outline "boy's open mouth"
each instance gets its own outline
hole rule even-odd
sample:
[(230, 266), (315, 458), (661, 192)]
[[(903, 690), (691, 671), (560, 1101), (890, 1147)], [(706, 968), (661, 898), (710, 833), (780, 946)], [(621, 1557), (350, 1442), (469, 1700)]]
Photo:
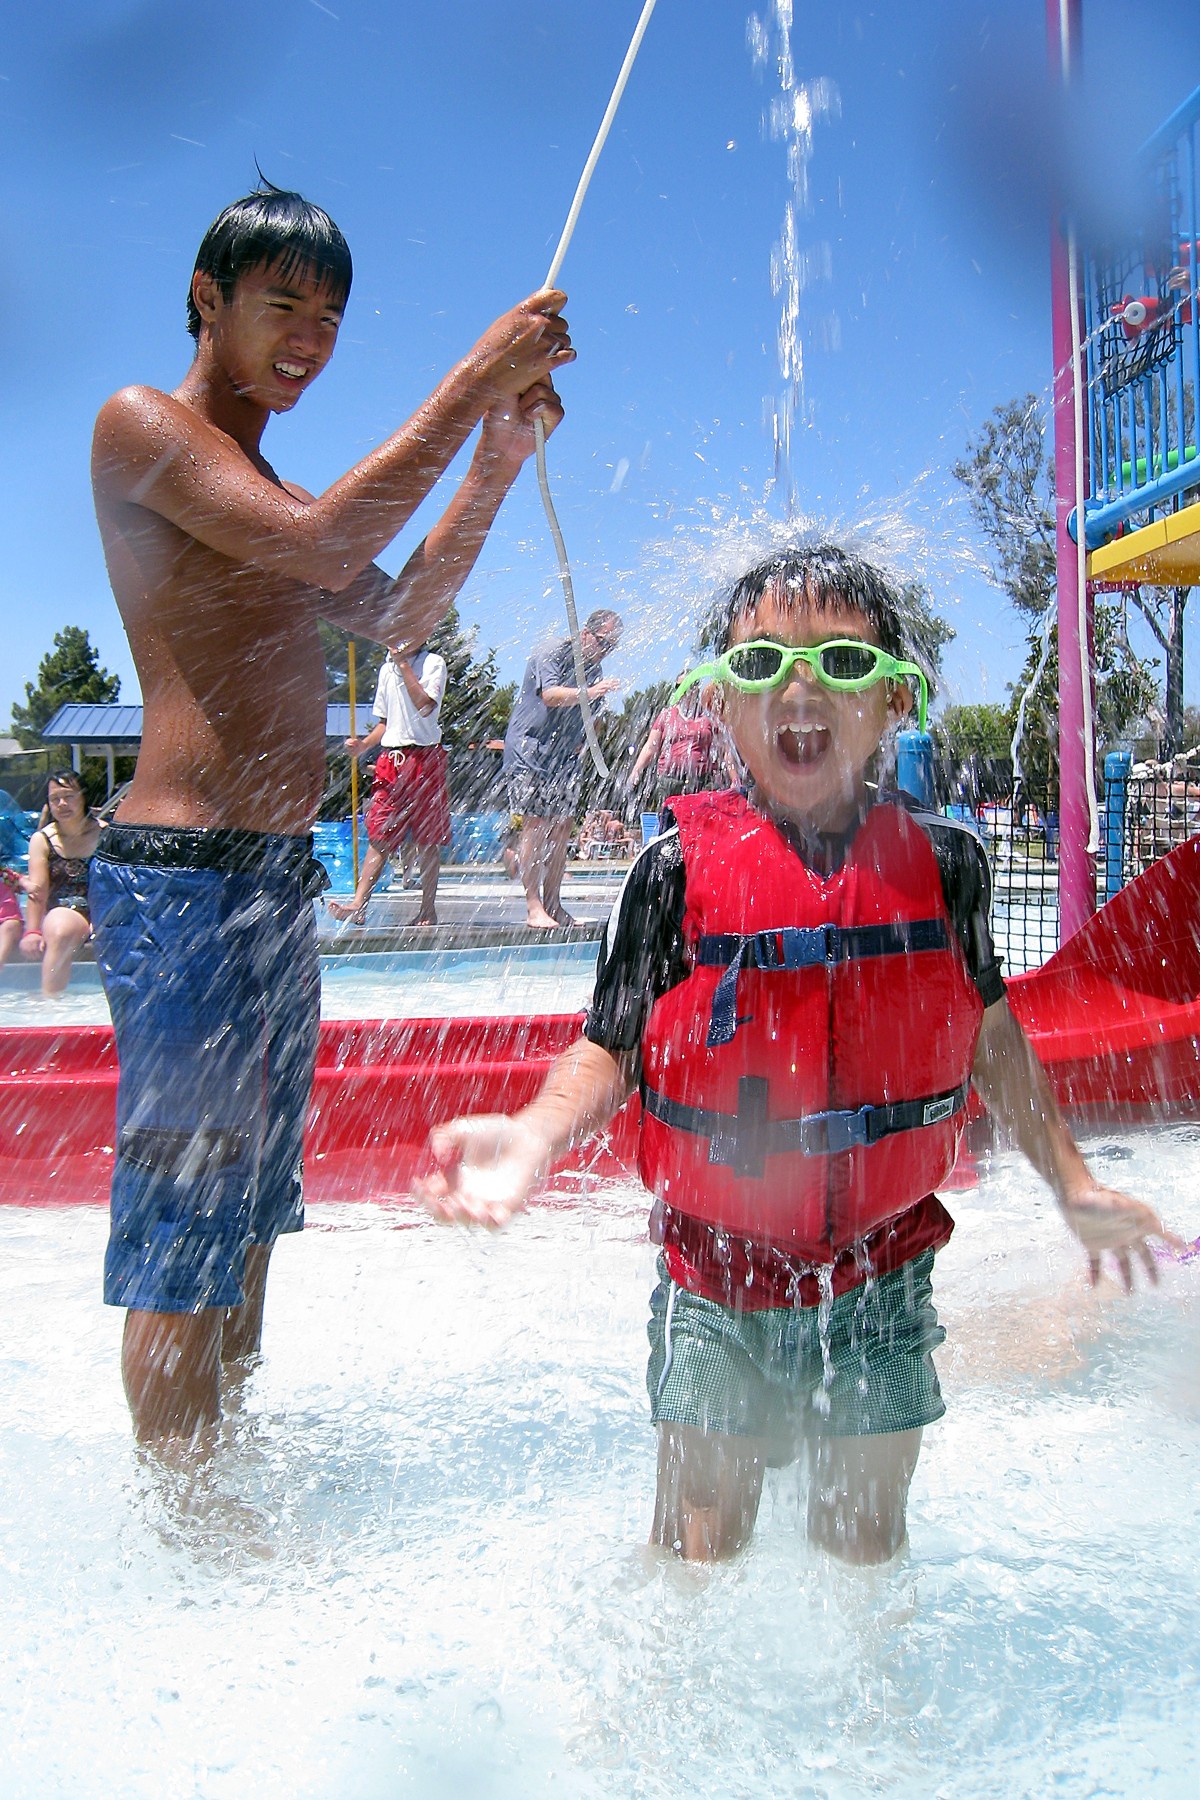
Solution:
[(288, 382), (300, 382), (307, 376), (308, 371), (306, 366), (288, 361), (281, 361), (274, 364), (275, 373)]
[(817, 762), (828, 751), (831, 741), (831, 733), (827, 727), (815, 723), (802, 725), (784, 725), (777, 731), (776, 740), (781, 755), (786, 762), (798, 767), (809, 766)]

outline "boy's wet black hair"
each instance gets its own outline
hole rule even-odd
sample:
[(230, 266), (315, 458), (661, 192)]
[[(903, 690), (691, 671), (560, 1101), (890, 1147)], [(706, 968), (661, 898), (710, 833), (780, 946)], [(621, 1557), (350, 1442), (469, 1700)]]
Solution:
[(903, 622), (903, 603), (898, 590), (881, 570), (861, 556), (831, 542), (814, 542), (791, 546), (772, 554), (742, 575), (716, 602), (703, 628), (702, 641), (717, 656), (729, 648), (736, 623), (753, 612), (768, 590), (777, 590), (785, 601), (793, 595), (796, 607), (818, 611), (839, 606), (854, 606), (875, 629), (880, 647), (895, 657), (911, 654)]
[[(299, 270), (323, 282), (339, 305), (344, 304), (351, 287), (353, 270), (349, 248), (339, 228), (325, 212), (296, 192), (280, 189), (265, 181), (259, 189), (227, 206), (208, 229), (198, 251), (193, 274), (199, 270), (214, 277), (226, 302), (230, 300), (238, 278), (255, 267), (272, 266), (284, 279)], [(198, 340), (202, 322), (189, 284), (187, 304), (188, 332)]]

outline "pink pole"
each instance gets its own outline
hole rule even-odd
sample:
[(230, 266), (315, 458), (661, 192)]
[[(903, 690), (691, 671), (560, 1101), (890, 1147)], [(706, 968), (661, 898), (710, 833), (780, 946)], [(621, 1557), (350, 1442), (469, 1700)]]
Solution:
[[(1075, 424), (1075, 382), (1081, 375), (1075, 364), (1072, 327), (1067, 220), (1061, 202), (1055, 206), (1051, 246), (1051, 283), (1058, 646), (1059, 660), (1059, 727), (1060, 855), (1059, 878), (1060, 945), (1072, 936), (1096, 910), (1095, 861), (1088, 851), (1090, 816), (1087, 789), (1088, 765), (1085, 753), (1085, 715), (1078, 592), (1080, 557), (1087, 553), (1072, 540), (1066, 524), (1072, 507), (1082, 521), (1086, 488), (1086, 439), (1084, 445), (1085, 492), (1077, 493), (1077, 450)], [(1079, 68), (1082, 0), (1047, 0), (1047, 24), (1051, 68), (1064, 98)], [(1084, 335), (1083, 316), (1076, 316), (1076, 336), (1081, 343)], [(1087, 626), (1090, 653), (1092, 605), (1088, 599)]]

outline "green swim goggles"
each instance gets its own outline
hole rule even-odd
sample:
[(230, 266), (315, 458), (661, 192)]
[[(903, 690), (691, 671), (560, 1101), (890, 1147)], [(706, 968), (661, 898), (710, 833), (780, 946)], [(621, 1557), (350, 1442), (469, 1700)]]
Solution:
[(896, 658), (869, 642), (853, 639), (834, 639), (809, 647), (788, 646), (771, 640), (756, 640), (735, 645), (715, 661), (703, 664), (688, 673), (675, 689), (671, 703), (675, 704), (690, 687), (704, 678), (727, 682), (746, 693), (765, 692), (782, 684), (797, 663), (804, 663), (822, 684), (838, 692), (858, 692), (883, 679), (915, 679), (918, 685), (918, 729), (925, 732), (928, 696), (927, 678), (916, 664)]

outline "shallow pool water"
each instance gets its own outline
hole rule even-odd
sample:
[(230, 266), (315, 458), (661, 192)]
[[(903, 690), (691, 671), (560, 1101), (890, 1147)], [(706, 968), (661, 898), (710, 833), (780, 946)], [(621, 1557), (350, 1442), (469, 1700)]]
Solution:
[[(368, 953), (322, 957), (322, 1018), (335, 1019), (513, 1015), (582, 1010), (591, 995), (599, 946), (594, 941), (455, 950)], [(0, 971), (0, 1028), (49, 1024), (107, 1025), (111, 1021), (95, 964), (77, 965), (68, 990), (61, 996), (44, 1000), (36, 986), (36, 970)]]
[[(1044, 1189), (1017, 1158), (1003, 1155), (978, 1190), (953, 1199), (960, 1229), (938, 1261), (934, 1290), (950, 1338), (938, 1357), (950, 1413), (929, 1431), (912, 1491), (910, 1549), (893, 1568), (856, 1576), (818, 1559), (804, 1544), (801, 1472), (772, 1477), (754, 1545), (732, 1566), (698, 1573), (645, 1552), (655, 1461), (643, 1387), (645, 1306), (653, 1277), (640, 1192), (572, 1184), (499, 1238), (440, 1231), (410, 1208), (327, 1209), (276, 1251), (263, 1360), (229, 1425), (218, 1478), (185, 1518), (133, 1456), (117, 1371), (120, 1318), (97, 1300), (105, 1218), (89, 1209), (0, 1210), (0, 1271), (6, 1327), (0, 1352), (0, 1789), (7, 1800), (227, 1800), (527, 1799), (542, 1795), (815, 1800), (1195, 1796), (1200, 1729), (1200, 1264), (1171, 1267), (1158, 1291), (1090, 1293)], [(1200, 1231), (1200, 1128), (1095, 1135), (1087, 1147), (1106, 1177), (1148, 1195), (1189, 1238)]]

